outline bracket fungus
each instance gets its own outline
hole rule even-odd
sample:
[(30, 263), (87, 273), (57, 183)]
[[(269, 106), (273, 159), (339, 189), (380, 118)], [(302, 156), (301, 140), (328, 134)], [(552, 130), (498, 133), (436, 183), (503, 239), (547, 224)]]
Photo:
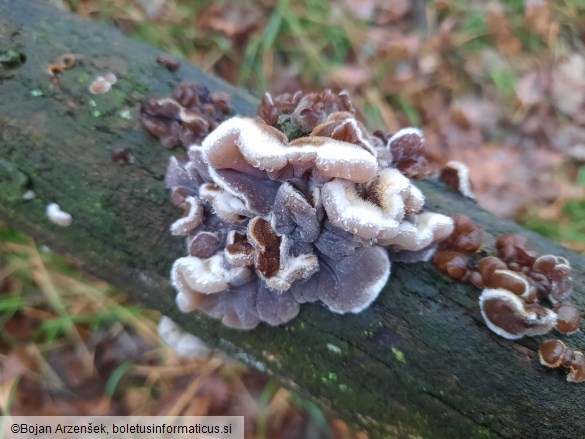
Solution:
[[(358, 118), (347, 93), (325, 92), (264, 97), (255, 118), (235, 117), (222, 121), (231, 110), (220, 106), (228, 102), (193, 85), (183, 85), (172, 98), (150, 99), (143, 104), (142, 120), (144, 125), (168, 147), (181, 144), (189, 148), (187, 157), (171, 157), (165, 179), (173, 203), (187, 213), (171, 225), (171, 234), (185, 237), (189, 255), (176, 260), (170, 273), (179, 308), (186, 312), (199, 310), (233, 328), (252, 329), (261, 322), (278, 325), (294, 319), (303, 303), (319, 301), (335, 313), (357, 313), (365, 309), (377, 298), (390, 276), (392, 258), (407, 254), (413, 260), (433, 252), (437, 242), (447, 237), (453, 230), (453, 219), (440, 214), (424, 211), (424, 195), (408, 178), (423, 164), (424, 140), (420, 131), (413, 128), (404, 129), (391, 136), (370, 135)], [(211, 119), (202, 110), (208, 100), (212, 100), (221, 118)], [(190, 118), (205, 120), (206, 125), (190, 124)]]

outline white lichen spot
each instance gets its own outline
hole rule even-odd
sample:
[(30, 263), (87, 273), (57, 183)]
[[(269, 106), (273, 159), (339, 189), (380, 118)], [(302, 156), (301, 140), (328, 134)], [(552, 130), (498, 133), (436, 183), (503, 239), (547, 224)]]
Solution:
[(119, 116), (123, 119), (126, 120), (130, 120), (132, 119), (132, 115), (129, 109), (124, 109), (119, 112)]
[(73, 220), (71, 214), (62, 210), (58, 204), (54, 203), (50, 203), (46, 209), (46, 214), (48, 219), (55, 224), (63, 227), (67, 227), (71, 225)]
[(34, 199), (36, 196), (35, 192), (31, 190), (28, 190), (22, 195), (22, 199), (28, 201)]
[(327, 343), (326, 346), (328, 350), (336, 354), (340, 354), (342, 353), (342, 349), (335, 345), (330, 343)]

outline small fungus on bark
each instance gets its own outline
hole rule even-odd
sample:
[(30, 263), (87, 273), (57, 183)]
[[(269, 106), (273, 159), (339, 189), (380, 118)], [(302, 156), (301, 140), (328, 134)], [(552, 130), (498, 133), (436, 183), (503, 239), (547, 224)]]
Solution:
[(473, 193), (469, 173), (469, 168), (463, 162), (457, 161), (448, 161), (445, 165), (439, 172), (439, 179), (455, 190), (462, 194), (464, 196), (475, 200), (475, 196)]
[(551, 368), (557, 368), (561, 366), (568, 369), (567, 380), (569, 382), (580, 383), (585, 381), (585, 357), (581, 351), (570, 349), (561, 340), (547, 340), (540, 345), (539, 354), (540, 363), (545, 366)]
[(63, 211), (59, 205), (55, 203), (50, 203), (46, 209), (46, 214), (48, 219), (55, 224), (61, 227), (67, 227), (71, 225), (73, 221), (72, 215), (70, 213)]
[[(569, 262), (563, 257), (551, 255), (538, 256), (524, 236), (509, 234), (502, 235), (496, 239), (497, 256), (487, 256), (480, 259), (473, 267), (470, 262), (481, 248), (481, 230), (471, 220), (463, 215), (453, 215), (454, 227), (452, 234), (437, 245), (439, 249), (433, 256), (433, 261), (439, 270), (455, 280), (471, 283), (478, 288), (483, 289), (479, 302), (482, 317), (490, 330), (507, 339), (519, 339), (525, 336), (543, 335), (554, 328), (560, 333), (569, 335), (574, 333), (580, 329), (581, 317), (579, 309), (567, 300), (572, 288), (571, 268)], [(573, 365), (568, 380), (578, 382), (585, 380), (585, 370), (582, 365), (582, 354), (566, 350), (561, 341), (545, 342), (541, 348), (541, 362), (545, 364), (543, 357), (548, 358), (555, 356), (556, 360), (547, 363), (559, 365), (561, 356), (565, 354), (565, 364)], [(546, 303), (553, 305), (553, 309), (544, 307)]]
[(192, 334), (184, 331), (173, 321), (168, 316), (162, 316), (158, 325), (158, 333), (162, 340), (180, 356), (189, 358), (206, 359), (211, 355), (212, 351), (208, 345), (199, 338)]
[(104, 94), (110, 91), (111, 87), (118, 81), (116, 75), (110, 72), (103, 76), (99, 76), (95, 78), (95, 79), (92, 83), (88, 88), (91, 94)]
[(484, 289), (479, 300), (481, 313), (487, 325), (492, 331), (501, 336), (508, 339), (517, 339), (527, 336), (532, 336), (545, 334), (555, 327), (557, 320), (557, 316), (555, 312), (538, 304), (529, 304), (525, 301), (515, 294), (505, 289)]
[(159, 98), (150, 98), (143, 102), (141, 109), (141, 121), (143, 125), (150, 133), (159, 138), (162, 144), (169, 149), (178, 146), (188, 147), (194, 144), (200, 144), (205, 137), (222, 122), (232, 115), (232, 110), (229, 104), (229, 95), (223, 92), (212, 93), (204, 86), (192, 83), (183, 83), (178, 85), (170, 96)]

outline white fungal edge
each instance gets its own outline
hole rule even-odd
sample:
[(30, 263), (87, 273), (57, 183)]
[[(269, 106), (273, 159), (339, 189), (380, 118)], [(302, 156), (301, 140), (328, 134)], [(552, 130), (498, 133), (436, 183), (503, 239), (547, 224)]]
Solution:
[(198, 294), (213, 294), (228, 290), (232, 286), (237, 286), (242, 285), (252, 279), (252, 272), (246, 267), (227, 267), (224, 259), (223, 252), (219, 252), (213, 256), (205, 259), (193, 256), (189, 256), (177, 259), (174, 263), (171, 270), (171, 283), (177, 292), (176, 301), (179, 308), (182, 312), (189, 312), (196, 309), (196, 304), (192, 303)]
[(209, 123), (201, 116), (193, 111), (188, 110), (183, 107), (180, 108), (179, 117), (183, 123), (187, 123), (196, 122), (201, 122), (206, 128), (207, 130), (209, 127)]
[(392, 248), (394, 251), (403, 250), (417, 251), (425, 248), (432, 244), (445, 238), (452, 233), (454, 226), (454, 222), (452, 218), (435, 212), (425, 212), (416, 216), (410, 221), (403, 221), (399, 226), (398, 234), (393, 238), (380, 240), (379, 245)]
[(188, 234), (202, 223), (204, 210), (200, 204), (198, 198), (189, 195), (185, 200), (188, 210), (188, 214), (185, 216), (175, 221), (170, 227), (171, 234), (175, 236), (183, 236)]
[(264, 96), (267, 100), (269, 104), (273, 106), (275, 105), (272, 97), (270, 93), (266, 91)]
[(493, 332), (504, 338), (514, 340), (522, 338), (525, 334), (512, 334), (495, 325), (486, 314), (484, 307), (485, 302), (489, 300), (499, 300), (511, 303), (514, 309), (523, 314), (525, 314), (523, 300), (508, 290), (502, 289), (484, 289), (480, 295), (479, 302), (481, 314), (488, 328)]
[[(254, 217), (252, 210), (246, 204), (242, 196), (229, 188), (211, 167), (209, 170), (210, 174), (217, 184), (205, 183), (199, 187), (199, 195), (201, 199), (210, 203), (216, 215), (222, 220), (233, 224), (240, 222), (242, 216), (247, 217)], [(210, 188), (215, 185), (220, 188), (221, 192)]]
[(168, 316), (162, 316), (159, 322), (158, 329), (158, 333), (164, 343), (173, 348), (177, 355), (184, 357), (200, 359), (204, 359), (210, 356), (212, 351), (209, 346), (198, 337), (183, 330), (173, 321)]
[(403, 128), (396, 132), (387, 142), (387, 147), (390, 149), (392, 143), (396, 142), (401, 138), (406, 136), (414, 134), (421, 138), (421, 142), (424, 142), (424, 136), (423, 132), (419, 129), (414, 127), (406, 127), (408, 128)]
[(73, 220), (72, 215), (67, 212), (63, 211), (58, 204), (54, 203), (47, 204), (46, 212), (47, 218), (52, 222), (57, 225), (61, 227), (67, 227), (71, 225)]
[[(392, 262), (389, 257), (388, 252), (383, 248), (379, 246), (375, 246), (372, 248), (379, 253), (380, 259), (385, 259), (387, 262), (387, 267), (388, 267), (381, 277), (374, 283), (370, 285), (366, 288), (369, 292), (369, 300), (364, 303), (360, 306), (349, 310), (349, 312), (356, 314), (361, 312), (370, 306), (377, 298), (383, 289), (387, 282), (390, 276), (392, 269)], [(340, 314), (344, 314), (344, 312), (340, 312), (329, 308), (332, 312)]]
[[(367, 150), (371, 154), (375, 157), (377, 157), (377, 152), (371, 140), (370, 139), (366, 129), (351, 114), (352, 113), (342, 112), (352, 116), (351, 117), (339, 122), (339, 125), (333, 129), (332, 134), (336, 134), (337, 132), (345, 130), (347, 125), (351, 126), (353, 131), (357, 134), (357, 138), (359, 143), (357, 145)], [(327, 123), (328, 121), (323, 122)]]
[[(88, 87), (89, 92), (92, 94), (104, 94), (110, 91), (113, 83), (104, 77), (103, 76), (99, 76), (94, 79), (94, 80)], [(103, 91), (97, 91), (94, 89), (99, 83), (103, 84), (104, 88)]]
[(324, 184), (321, 190), (323, 205), (329, 219), (335, 226), (366, 239), (373, 239), (378, 237), (382, 234), (388, 238), (394, 237), (399, 232), (399, 222), (390, 216), (386, 216), (382, 210), (377, 206), (361, 198), (357, 191), (354, 183), (340, 179), (335, 179)]
[(381, 202), (383, 213), (398, 221), (401, 221), (406, 213), (418, 213), (424, 206), (425, 198), (421, 191), (406, 177), (396, 168), (388, 168), (383, 170), (379, 173), (378, 184), (381, 190)]
[(453, 160), (446, 163), (445, 168), (451, 168), (456, 170), (459, 180), (459, 185), (457, 189), (461, 194), (467, 197), (472, 199), (476, 199), (475, 195), (471, 189), (470, 174), (468, 166), (464, 163), (460, 161)]
[(527, 335), (529, 336), (540, 335), (549, 331), (542, 332), (538, 331), (534, 332), (528, 329), (523, 333), (519, 334), (512, 334), (497, 326), (490, 320), (484, 310), (484, 305), (487, 300), (500, 300), (509, 303), (519, 315), (521, 315), (526, 322), (530, 324), (532, 323), (539, 326), (546, 325), (550, 326), (549, 330), (556, 326), (557, 316), (554, 311), (544, 308), (548, 311), (548, 316), (541, 319), (537, 317), (534, 313), (527, 312), (525, 308), (526, 302), (521, 298), (510, 291), (503, 289), (484, 289), (479, 299), (480, 309), (483, 319), (490, 330), (504, 338), (514, 340), (519, 339)]
[[(231, 136), (235, 137), (235, 146), (249, 164), (257, 169), (268, 172), (272, 172), (282, 169), (288, 164), (301, 166), (314, 163), (315, 167), (328, 179), (339, 177), (361, 183), (369, 182), (374, 176), (379, 166), (376, 157), (362, 147), (351, 143), (324, 137), (316, 137), (312, 146), (310, 137), (301, 138), (305, 143), (301, 146), (285, 144), (281, 140), (262, 129), (254, 119), (249, 118), (233, 117), (222, 123), (206, 137), (202, 144), (204, 159), (213, 169), (210, 157), (215, 150), (222, 147), (223, 141)], [(352, 174), (360, 174), (360, 177), (353, 178)]]
[(282, 236), (282, 238), (279, 250), (280, 254), (280, 263), (279, 270), (273, 277), (266, 278), (258, 272), (258, 274), (265, 282), (268, 288), (282, 292), (286, 291), (291, 288), (293, 282), (299, 279), (306, 279), (310, 277), (319, 270), (319, 259), (313, 254), (302, 254), (295, 257), (289, 257), (290, 239), (286, 236)]
[(233, 266), (237, 267), (253, 265), (254, 261), (254, 253), (248, 254), (233, 254), (228, 252), (227, 247), (234, 244), (235, 240), (235, 236), (237, 232), (234, 230), (230, 230), (227, 235), (226, 240), (226, 245), (224, 248), (224, 256), (227, 262)]
[(103, 79), (109, 83), (110, 85), (114, 85), (117, 81), (117, 77), (114, 73), (110, 72), (105, 75), (104, 75)]

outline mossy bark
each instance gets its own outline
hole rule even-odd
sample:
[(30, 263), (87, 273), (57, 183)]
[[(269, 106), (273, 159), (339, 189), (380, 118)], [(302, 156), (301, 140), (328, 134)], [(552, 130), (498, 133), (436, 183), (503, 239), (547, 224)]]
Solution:
[[(182, 240), (169, 237), (168, 225), (181, 213), (171, 206), (162, 181), (169, 153), (139, 126), (139, 105), (146, 96), (167, 94), (177, 82), (192, 81), (230, 92), (237, 113), (252, 114), (257, 100), (184, 62), (178, 72), (169, 72), (154, 61), (159, 51), (127, 39), (115, 30), (79, 19), (35, 1), (0, 0), (0, 217), (55, 249), (78, 259), (84, 269), (122, 288), (137, 300), (162, 311), (211, 344), (279, 378), (286, 385), (297, 388), (343, 418), (369, 431), (371, 437), (452, 438), (585, 437), (585, 415), (580, 404), (585, 398), (585, 386), (566, 383), (563, 371), (540, 367), (535, 354), (542, 337), (513, 342), (499, 338), (483, 325), (477, 303), (478, 289), (446, 280), (431, 264), (394, 265), (390, 283), (371, 307), (358, 315), (338, 316), (317, 305), (306, 305), (291, 324), (276, 328), (264, 326), (249, 332), (232, 331), (198, 314), (183, 315), (177, 312), (167, 277), (172, 260), (184, 253)], [(575, 281), (574, 302), (584, 308), (585, 259), (509, 222), (497, 218), (445, 187), (429, 181), (418, 184), (427, 197), (427, 208), (446, 213), (464, 213), (473, 217), (486, 231), (487, 249), (493, 249), (493, 235), (505, 232), (526, 233), (539, 251), (566, 256), (573, 264)], [(74, 53), (84, 57), (73, 69), (65, 71), (57, 83), (47, 72), (47, 67), (64, 53)], [(120, 79), (106, 95), (90, 95), (87, 88), (95, 76), (112, 70)], [(62, 229), (47, 220), (44, 208), (53, 201), (73, 215), (73, 225)], [(136, 157), (136, 164), (123, 167), (112, 162), (111, 149), (125, 147)], [(571, 346), (585, 348), (585, 337), (580, 333), (566, 339)], [(32, 189), (37, 197), (26, 202), (21, 196)]]

